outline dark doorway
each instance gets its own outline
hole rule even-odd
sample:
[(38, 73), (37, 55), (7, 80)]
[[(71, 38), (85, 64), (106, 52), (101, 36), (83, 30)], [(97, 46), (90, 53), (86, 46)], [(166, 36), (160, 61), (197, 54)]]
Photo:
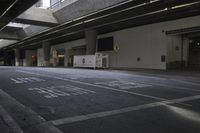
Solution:
[(65, 49), (63, 47), (62, 49), (58, 49), (57, 51), (58, 59), (58, 66), (64, 66), (65, 62)]
[(68, 67), (73, 67), (73, 62), (74, 58), (73, 55), (71, 56), (69, 56)]
[(200, 68), (200, 39), (196, 39), (194, 40), (190, 40), (189, 49), (189, 67), (194, 68)]
[(15, 66), (15, 54), (14, 50), (6, 52), (4, 54), (4, 65), (9, 66)]
[(34, 55), (33, 54), (32, 59), (31, 65), (33, 66), (37, 66), (37, 57), (38, 56)]

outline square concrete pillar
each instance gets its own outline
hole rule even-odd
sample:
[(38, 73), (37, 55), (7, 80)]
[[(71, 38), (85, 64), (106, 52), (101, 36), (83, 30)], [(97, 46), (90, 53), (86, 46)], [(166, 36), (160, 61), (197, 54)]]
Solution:
[(96, 49), (97, 35), (97, 31), (95, 30), (87, 30), (85, 31), (86, 45), (86, 54), (88, 55), (92, 55), (96, 53)]

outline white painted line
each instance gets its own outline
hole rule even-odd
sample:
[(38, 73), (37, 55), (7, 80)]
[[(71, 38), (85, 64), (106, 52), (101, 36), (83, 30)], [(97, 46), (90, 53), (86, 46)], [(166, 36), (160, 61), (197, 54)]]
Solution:
[(76, 81), (68, 79), (57, 77), (53, 77), (60, 80), (63, 80), (75, 83), (86, 85), (100, 88), (104, 88), (104, 89), (116, 91), (125, 93), (139, 96), (144, 97), (151, 98), (149, 99), (162, 100), (166, 100), (166, 99), (158, 97), (156, 97), (152, 96), (139, 93), (132, 92), (126, 91), (128, 90), (123, 90), (110, 87), (98, 85), (93, 84), (79, 81)]
[[(163, 77), (157, 77), (159, 76), (163, 76), (161, 75), (154, 75), (150, 74), (138, 73), (132, 72), (134, 73), (131, 73), (132, 78), (133, 77), (137, 77), (148, 78), (158, 80), (169, 80), (167, 78)], [(127, 74), (131, 74), (126, 72), (129, 72), (127, 71), (122, 71), (114, 70), (110, 70), (106, 72), (113, 72), (122, 73), (125, 74), (123, 73)], [(106, 71), (105, 69), (104, 71)]]
[(80, 88), (75, 86), (69, 85), (66, 85), (62, 86), (54, 86), (44, 87), (28, 88), (29, 91), (35, 91), (36, 93), (43, 94), (44, 97), (47, 98), (55, 98), (69, 96), (77, 95), (90, 94), (94, 93), (96, 92), (86, 89)]
[(11, 80), (15, 82), (17, 84), (22, 83), (24, 82), (21, 82), (15, 79), (11, 78)]
[[(188, 90), (193, 91), (200, 92), (200, 89), (195, 89), (178, 86), (175, 86), (169, 85), (158, 83), (149, 83), (146, 85), (150, 85), (146, 87), (156, 86), (167, 87), (169, 87), (171, 89), (175, 89), (184, 90)], [(138, 81), (134, 81), (135, 83), (144, 84), (143, 82)], [(129, 81), (127, 80), (127, 82), (131, 82)], [(184, 80), (183, 82), (185, 82)], [(199, 83), (199, 85), (200, 85), (200, 84)]]
[(168, 100), (160, 102), (150, 103), (151, 104), (146, 104), (135, 106), (123, 108), (115, 110), (101, 112), (84, 115), (81, 115), (77, 116), (64, 118), (50, 121), (52, 124), (57, 126), (58, 125), (69, 124), (71, 123), (83, 121), (91, 119), (101, 118), (103, 117), (116, 115), (131, 112), (136, 111), (143, 110), (160, 106), (163, 106), (171, 104), (183, 102), (195, 100), (200, 99), (200, 95), (195, 95), (197, 96), (186, 97), (178, 99)]
[[(150, 74), (146, 75), (141, 73), (142, 74), (137, 74), (137, 73), (132, 76), (135, 77), (135, 75), (138, 75), (138, 77), (149, 78), (160, 80), (173, 81), (182, 83), (196, 86), (200, 86), (200, 83), (198, 83), (187, 81), (175, 79), (175, 76), (174, 78), (170, 78), (170, 79), (166, 77), (157, 77), (160, 76), (164, 76), (160, 74), (155, 75), (157, 74)], [(189, 78), (193, 78), (191, 77), (189, 76)]]
[(20, 110), (23, 115), (23, 112), (26, 117), (27, 117), (28, 121), (29, 119), (30, 121), (35, 123), (35, 129), (37, 126), (37, 129), (38, 133), (42, 133), (46, 132), (51, 133), (64, 133), (61, 131), (53, 125), (49, 123), (42, 117), (35, 112), (31, 109), (25, 106), (19, 102), (14, 98), (12, 97), (8, 94), (2, 90), (0, 88), (0, 94), (1, 100), (5, 102), (6, 101), (13, 106), (14, 106)]
[(4, 108), (0, 105), (0, 115), (4, 121), (8, 126), (9, 128), (12, 132), (13, 133), (24, 133), (22, 129), (20, 127), (15, 121)]
[(138, 83), (134, 81), (122, 80), (114, 80), (112, 81), (97, 82), (96, 82), (93, 84), (107, 86), (112, 87), (116, 87), (123, 90), (128, 90), (138, 88), (150, 87), (153, 85), (150, 85), (142, 83)]
[(189, 88), (177, 86), (168, 85), (164, 84), (156, 83), (152, 83), (151, 85), (159, 86), (172, 88), (173, 89), (186, 90), (194, 91), (199, 92), (200, 92), (200, 90), (196, 89)]
[(196, 83), (188, 81), (179, 80), (175, 79), (170, 79), (173, 81), (182, 83), (196, 86), (200, 86), (200, 83)]
[(93, 84), (79, 81), (72, 80), (64, 78), (58, 77), (54, 77), (43, 74), (34, 73), (20, 70), (17, 71), (19, 72), (26, 73), (35, 75), (42, 76), (50, 78), (54, 78), (55, 79), (67, 81), (80, 84), (91, 86), (95, 87), (102, 88), (109, 90), (120, 92), (126, 93), (128, 94), (135, 95), (148, 98), (156, 100), (168, 100), (163, 98), (157, 97), (156, 97), (148, 95), (138, 93), (132, 92), (126, 91), (128, 90), (123, 90), (110, 87), (109, 87), (98, 85)]
[[(132, 77), (135, 77), (148, 78), (158, 80), (169, 80), (167, 78), (161, 77), (156, 77), (148, 75), (140, 75), (136, 74)], [(135, 75), (136, 75), (137, 76), (135, 76)]]
[[(19, 72), (31, 74), (35, 75), (42, 76), (50, 78), (55, 78), (55, 79), (67, 81), (75, 83), (82, 84), (90, 86), (98, 87), (99, 88), (103, 88), (105, 89), (114, 91), (121, 92), (133, 95), (144, 97), (152, 99), (161, 101), (165, 101), (168, 100), (168, 99), (157, 97), (143, 94), (134, 92), (132, 92), (125, 90), (118, 89), (110, 87), (108, 87), (100, 85), (88, 83), (79, 81), (72, 80), (64, 78), (59, 77), (55, 77), (49, 76), (45, 74), (38, 74), (30, 72), (19, 70)], [(182, 103), (180, 103), (181, 105), (190, 106), (192, 106), (187, 104)]]
[[(163, 101), (164, 100), (165, 101), (169, 99), (157, 97), (149, 95), (138, 93), (134, 92), (130, 92), (126, 90), (117, 89), (110, 87), (103, 86), (99, 85), (92, 84), (90, 83), (86, 83), (84, 82), (71, 80), (63, 78), (57, 77), (54, 78), (58, 79), (63, 80), (76, 83), (80, 84), (89, 85), (87, 86), (92, 86), (100, 88), (102, 88), (115, 91), (121, 92), (134, 95), (148, 98), (156, 100)], [(187, 104), (182, 103), (178, 103), (186, 106), (192, 106)]]
[(19, 84), (31, 82), (33, 83), (34, 82), (44, 82), (45, 80), (39, 78), (33, 77), (28, 77), (24, 78), (14, 78), (16, 79), (12, 78), (10, 79), (13, 81), (15, 82), (13, 83)]

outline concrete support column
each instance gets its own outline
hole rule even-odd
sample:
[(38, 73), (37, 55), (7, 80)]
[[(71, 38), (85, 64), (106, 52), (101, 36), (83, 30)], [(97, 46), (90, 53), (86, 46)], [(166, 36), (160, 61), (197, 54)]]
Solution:
[(44, 61), (44, 66), (49, 66), (50, 62), (49, 64), (50, 58), (50, 44), (46, 42), (44, 42), (43, 45)]
[(53, 59), (52, 57), (52, 63), (55, 68), (57, 65), (58, 56), (57, 55), (57, 51), (58, 50), (54, 49), (52, 51), (52, 55)]
[(64, 58), (65, 62), (64, 64), (66, 68), (67, 66), (68, 68), (69, 58), (69, 50), (67, 49), (65, 49), (65, 60)]
[(4, 52), (3, 57), (4, 61), (4, 65), (7, 66), (8, 66), (8, 53), (6, 52)]
[(15, 66), (20, 66), (20, 52), (19, 48), (16, 48), (15, 51)]
[(85, 31), (86, 45), (86, 54), (95, 54), (96, 50), (97, 35), (97, 31), (95, 30), (87, 30)]
[(183, 54), (182, 56), (184, 63), (183, 61), (184, 65), (183, 63), (184, 67), (188, 67), (189, 63), (189, 38), (185, 38), (184, 36), (183, 40), (182, 44), (183, 42), (182, 46), (183, 44), (182, 53)]

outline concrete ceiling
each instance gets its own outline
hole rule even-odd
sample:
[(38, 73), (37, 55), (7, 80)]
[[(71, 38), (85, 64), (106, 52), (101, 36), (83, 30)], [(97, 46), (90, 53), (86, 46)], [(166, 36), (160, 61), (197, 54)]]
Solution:
[(17, 30), (18, 30), (22, 27), (13, 26), (11, 25), (7, 26), (10, 22), (22, 13), (28, 9), (35, 4), (38, 0), (1, 0), (0, 3), (1, 8), (0, 9), (0, 48), (7, 46), (10, 44), (15, 43), (18, 38), (16, 34), (15, 34)]
[(44, 40), (52, 44), (56, 44), (67, 41), (84, 37), (84, 30), (90, 28), (96, 29), (100, 35), (101, 34), (126, 28), (138, 26), (148, 24), (165, 21), (177, 19), (186, 17), (195, 16), (200, 14), (200, 1), (198, 0), (159, 0), (155, 1), (145, 0), (130, 0), (126, 1), (121, 2), (123, 3), (118, 3), (118, 5), (112, 6), (104, 9), (76, 19), (73, 19), (73, 21), (66, 22), (60, 25), (40, 33), (24, 39), (8, 47), (13, 48), (16, 46), (24, 47), (28, 46), (32, 47), (36, 47), (36, 45), (40, 45)]
[(31, 8), (27, 10), (27, 11), (23, 13), (12, 21), (14, 22), (26, 24), (40, 26), (49, 27), (53, 27), (58, 25), (57, 19), (53, 16), (53, 14), (52, 10), (48, 10), (36, 7), (31, 7)]
[(0, 39), (0, 40), (0, 48), (2, 48), (16, 42), (18, 42), (14, 40)]
[(85, 16), (74, 20), (70, 22), (67, 22), (36, 35), (22, 40), (18, 43), (17, 43), (12, 46), (18, 45), (22, 46), (29, 45), (33, 46), (34, 45), (41, 44), (44, 40), (54, 44), (58, 43), (63, 42), (71, 38), (75, 39), (77, 33), (77, 38), (85, 34), (81, 34), (85, 29), (92, 28), (97, 30), (100, 34), (109, 32), (125, 28), (137, 26), (171, 20), (198, 15), (200, 14), (200, 4), (199, 0), (164, 0), (166, 1), (160, 0), (151, 2), (148, 0), (134, 0), (132, 1), (128, 1), (113, 7)]
[(39, 0), (1, 0), (0, 3), (1, 6), (0, 11), (0, 30), (1, 30), (10, 22), (18, 16), (29, 8)]

